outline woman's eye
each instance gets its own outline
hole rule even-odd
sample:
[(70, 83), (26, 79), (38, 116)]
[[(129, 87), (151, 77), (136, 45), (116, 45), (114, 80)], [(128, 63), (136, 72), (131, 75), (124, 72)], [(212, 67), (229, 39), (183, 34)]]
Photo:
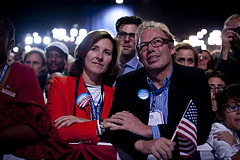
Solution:
[(109, 55), (113, 54), (111, 52), (107, 51), (106, 50), (105, 54)]
[(93, 51), (97, 51), (97, 48), (96, 47), (92, 47), (91, 50)]
[(186, 59), (180, 58), (176, 60), (180, 63), (183, 63), (185, 60)]

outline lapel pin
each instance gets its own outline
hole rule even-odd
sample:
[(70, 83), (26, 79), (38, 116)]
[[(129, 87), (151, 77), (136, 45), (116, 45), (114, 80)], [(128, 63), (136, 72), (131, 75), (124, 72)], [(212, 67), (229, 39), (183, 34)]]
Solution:
[(76, 103), (79, 108), (83, 108), (87, 106), (89, 104), (90, 100), (90, 95), (86, 93), (83, 93), (79, 95), (76, 100)]
[(148, 90), (144, 89), (140, 89), (138, 92), (138, 97), (143, 100), (147, 99), (149, 97), (149, 93)]

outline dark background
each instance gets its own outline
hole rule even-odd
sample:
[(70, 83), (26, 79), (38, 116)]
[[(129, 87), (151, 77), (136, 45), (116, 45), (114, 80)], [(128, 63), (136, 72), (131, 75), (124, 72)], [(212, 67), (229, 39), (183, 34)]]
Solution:
[[(239, 2), (231, 0), (225, 1), (215, 1), (205, 0), (199, 1), (163, 0), (125, 0), (123, 5), (129, 5), (133, 6), (135, 15), (139, 16), (144, 20), (152, 20), (164, 22), (170, 29), (179, 41), (185, 39), (190, 35), (195, 33), (203, 28), (210, 30), (217, 29), (222, 29), (225, 19), (231, 15), (240, 12)], [(16, 29), (16, 38), (17, 42), (23, 42), (25, 37), (26, 33), (31, 33), (35, 31), (44, 34), (55, 27), (63, 27), (69, 30), (75, 22), (80, 25), (84, 22), (83, 11), (85, 6), (117, 5), (114, 0), (4, 0), (0, 6), (0, 15), (5, 16), (11, 19)]]

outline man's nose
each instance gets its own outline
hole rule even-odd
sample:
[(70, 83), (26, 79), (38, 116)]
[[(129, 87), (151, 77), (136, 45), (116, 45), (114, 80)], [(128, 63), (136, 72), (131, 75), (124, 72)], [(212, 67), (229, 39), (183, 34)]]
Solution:
[(56, 57), (54, 56), (52, 56), (51, 59), (51, 61), (56, 61)]
[(124, 39), (125, 42), (129, 42), (130, 40), (130, 36), (128, 35), (126, 35)]

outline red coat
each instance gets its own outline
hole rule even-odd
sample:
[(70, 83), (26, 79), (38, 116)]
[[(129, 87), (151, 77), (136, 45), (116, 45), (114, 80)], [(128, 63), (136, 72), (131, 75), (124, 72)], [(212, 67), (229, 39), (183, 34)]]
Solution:
[[(77, 78), (73, 77), (55, 77), (52, 81), (50, 87), (47, 106), (50, 112), (52, 122), (54, 125), (54, 120), (62, 116), (69, 115), (73, 115), (73, 110), (75, 103), (75, 83)], [(80, 123), (76, 123), (68, 128), (62, 127), (59, 131), (63, 139), (69, 142), (73, 142), (86, 141), (90, 142), (95, 145), (99, 140), (97, 136), (97, 120), (92, 121)], [(104, 86), (104, 100), (101, 119), (107, 119), (112, 103), (113, 96), (114, 92), (114, 88), (112, 87)], [(80, 109), (79, 107), (76, 107), (76, 115), (77, 117), (89, 119), (90, 115), (90, 105), (85, 107), (87, 114), (86, 114), (84, 109)], [(78, 95), (82, 93), (87, 93), (82, 77), (80, 76), (79, 82)]]
[[(0, 129), (1, 129), (17, 124), (25, 124), (29, 126), (35, 130), (41, 138), (38, 142), (31, 144), (25, 146), (21, 148), (13, 146), (10, 153), (15, 155), (19, 157), (34, 159), (67, 159), (67, 157), (72, 158), (73, 152), (72, 148), (66, 143), (62, 140), (59, 134), (56, 129), (52, 127), (50, 120), (50, 116), (45, 107), (44, 101), (43, 97), (42, 92), (39, 86), (36, 74), (33, 68), (27, 65), (18, 62), (14, 62), (12, 66), (6, 81), (0, 93)], [(81, 147), (83, 148), (83, 146), (78, 146)], [(1, 147), (1, 151), (3, 150)]]
[[(64, 142), (61, 137), (56, 128), (52, 127), (48, 110), (46, 110), (41, 90), (39, 86), (36, 74), (34, 70), (29, 66), (18, 62), (14, 62), (8, 75), (7, 80), (3, 88), (0, 93), (0, 129), (16, 124), (25, 124), (31, 126), (38, 134), (42, 138), (37, 142), (26, 146), (21, 148), (10, 148), (13, 150), (10, 153), (16, 156), (31, 159), (63, 159), (67, 160), (84, 159), (92, 160), (93, 159), (104, 160), (108, 160), (116, 159), (117, 155), (116, 151), (113, 147), (109, 146), (103, 146), (83, 144), (73, 145), (68, 145), (68, 143)], [(105, 92), (107, 98), (108, 97), (109, 89), (107, 87)], [(3, 150), (5, 149), (1, 148), (1, 153), (6, 154)], [(104, 112), (102, 117), (106, 117)]]

